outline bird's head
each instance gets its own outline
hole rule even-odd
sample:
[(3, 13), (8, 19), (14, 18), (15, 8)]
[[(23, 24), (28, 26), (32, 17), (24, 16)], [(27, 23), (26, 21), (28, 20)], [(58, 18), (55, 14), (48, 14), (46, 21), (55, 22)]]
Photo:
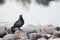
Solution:
[(22, 13), (21, 15), (18, 17), (22, 17)]
[(22, 13), (19, 17), (19, 19), (22, 18)]

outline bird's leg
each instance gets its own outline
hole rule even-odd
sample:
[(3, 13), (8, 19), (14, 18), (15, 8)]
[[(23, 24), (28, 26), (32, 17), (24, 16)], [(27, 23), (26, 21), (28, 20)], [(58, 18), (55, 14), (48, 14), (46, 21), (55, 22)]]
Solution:
[(19, 29), (18, 27), (19, 31), (21, 31), (20, 27)]

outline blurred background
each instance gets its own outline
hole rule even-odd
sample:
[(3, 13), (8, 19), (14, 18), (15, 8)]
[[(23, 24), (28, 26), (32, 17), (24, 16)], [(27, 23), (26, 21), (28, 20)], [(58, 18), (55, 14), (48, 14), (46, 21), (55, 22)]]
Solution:
[(18, 20), (20, 14), (22, 14), (25, 21), (25, 24), (23, 25), (31, 24), (35, 25), (42, 24), (44, 25), (51, 24), (58, 26), (60, 26), (60, 0), (0, 0), (0, 25), (4, 24), (2, 25), (7, 24), (8, 24), (12, 26), (14, 23), (14, 21), (15, 23), (17, 19)]

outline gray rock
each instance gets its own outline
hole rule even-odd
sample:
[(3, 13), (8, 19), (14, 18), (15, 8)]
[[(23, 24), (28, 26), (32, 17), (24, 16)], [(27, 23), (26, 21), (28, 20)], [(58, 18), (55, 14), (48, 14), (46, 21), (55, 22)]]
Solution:
[(21, 39), (16, 35), (12, 34), (8, 34), (2, 38), (4, 39), (2, 40), (16, 40)]
[(35, 40), (36, 40), (42, 37), (39, 33), (30, 33), (28, 37), (30, 38), (28, 39)]
[(55, 38), (60, 38), (60, 31), (54, 31), (54, 33), (52, 37)]
[(6, 35), (6, 32), (4, 28), (2, 27), (0, 27), (0, 37), (2, 37)]
[(34, 25), (29, 24), (29, 25), (26, 26), (21, 28), (21, 29), (27, 33), (34, 32), (36, 30), (36, 26)]

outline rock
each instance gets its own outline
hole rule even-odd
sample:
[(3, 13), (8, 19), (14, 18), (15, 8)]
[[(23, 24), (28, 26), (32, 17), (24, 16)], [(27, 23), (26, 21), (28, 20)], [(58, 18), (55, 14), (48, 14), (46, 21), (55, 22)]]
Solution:
[(42, 25), (40, 29), (40, 25), (39, 27), (34, 25), (32, 25), (30, 24), (26, 26), (21, 28), (22, 30), (28, 34), (31, 33), (40, 33), (41, 32), (46, 33), (43, 29)]
[(54, 31), (53, 38), (60, 38), (60, 31)]
[(16, 29), (15, 34), (16, 35), (22, 40), (23, 39), (24, 40), (28, 38), (25, 32), (21, 31), (23, 30)]
[(46, 35), (42, 37), (48, 40), (50, 38), (51, 38), (52, 35), (48, 34), (44, 34)]
[(36, 40), (42, 37), (39, 33), (31, 33), (28, 35), (29, 39), (34, 40)]
[(7, 34), (13, 34), (12, 30), (10, 29), (12, 28), (5, 27), (5, 30)]
[(2, 27), (0, 27), (0, 36), (1, 38), (6, 35), (6, 32), (4, 28)]
[(11, 25), (7, 25), (9, 24), (0, 26), (0, 28), (3, 28), (7, 34), (8, 34), (12, 33), (11, 29)]
[(29, 39), (19, 39), (22, 40), (31, 40)]
[(57, 31), (60, 31), (60, 27), (55, 27), (56, 32)]
[(51, 40), (60, 40), (60, 38), (55, 38), (53, 39), (48, 39)]
[(8, 34), (6, 35), (1, 39), (6, 40), (16, 40), (20, 39), (17, 35), (13, 34)]
[(51, 37), (53, 35), (47, 34), (45, 34), (49, 37)]
[(52, 35), (54, 31), (54, 29), (55, 28), (46, 26), (40, 25), (38, 25), (38, 29), (40, 29), (44, 31), (44, 33), (51, 34)]
[(48, 39), (42, 38), (37, 39), (40, 40), (46, 40)]
[(0, 40), (2, 40), (2, 38), (0, 38)]
[(21, 28), (24, 32), (29, 33), (36, 32), (36, 28), (37, 26), (29, 24), (29, 25), (26, 26)]
[(51, 27), (54, 27), (54, 25), (50, 24), (45, 26)]

